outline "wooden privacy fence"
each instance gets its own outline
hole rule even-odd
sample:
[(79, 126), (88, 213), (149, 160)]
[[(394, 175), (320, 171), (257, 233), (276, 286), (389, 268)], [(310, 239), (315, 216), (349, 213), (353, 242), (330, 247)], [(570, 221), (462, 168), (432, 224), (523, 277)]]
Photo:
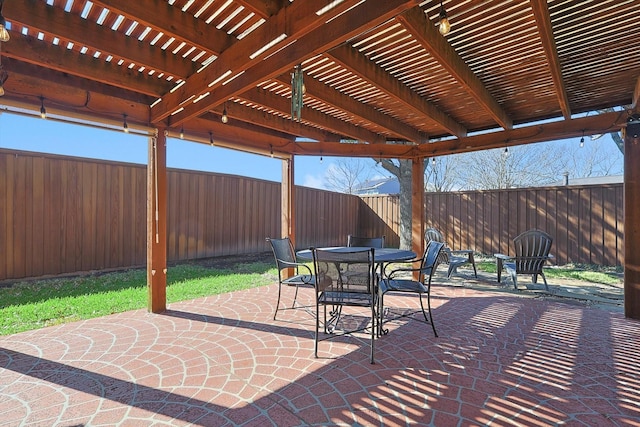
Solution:
[[(609, 185), (569, 186), (483, 191), (436, 193), (426, 193), (426, 227), (435, 227), (443, 233), (449, 245), (454, 249), (472, 249), (480, 253), (490, 255), (498, 252), (508, 254), (513, 253), (512, 240), (520, 232), (533, 228), (544, 230), (554, 238), (552, 249), (557, 264), (578, 263), (615, 266), (623, 265), (623, 184), (607, 184)], [(397, 233), (398, 229), (398, 196), (363, 196), (362, 200), (370, 209), (361, 211), (360, 224), (379, 223), (381, 219)], [(382, 232), (381, 228), (371, 227), (371, 233)]]
[[(140, 266), (146, 263), (146, 166), (0, 149), (0, 280)], [(553, 252), (559, 264), (574, 262), (621, 266), (623, 250), (622, 184), (612, 185), (450, 193), (427, 193), (427, 224), (439, 228), (454, 249), (469, 248), (485, 254), (510, 253), (512, 236), (528, 228), (540, 228), (554, 236)], [(220, 174), (170, 169), (168, 173), (168, 260), (172, 261), (268, 251), (266, 236), (279, 236), (281, 226), (280, 183)], [(388, 246), (399, 246), (399, 199), (394, 196), (354, 196), (296, 186), (296, 241), (298, 248), (345, 244), (348, 233), (363, 235), (385, 235)]]
[[(146, 261), (146, 166), (0, 149), (0, 280), (97, 270), (104, 270), (144, 265)], [(266, 236), (280, 236), (281, 218), (280, 183), (220, 174), (170, 169), (168, 173), (168, 261), (172, 261), (269, 251)], [(354, 196), (296, 186), (296, 230), (298, 248), (346, 244), (346, 235), (357, 232), (359, 199)]]

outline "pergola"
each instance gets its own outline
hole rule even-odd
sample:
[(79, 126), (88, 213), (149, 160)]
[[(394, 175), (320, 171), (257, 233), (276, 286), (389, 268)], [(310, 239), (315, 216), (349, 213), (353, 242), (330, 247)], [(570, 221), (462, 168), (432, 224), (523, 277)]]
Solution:
[[(625, 315), (640, 320), (640, 167), (640, 37), (640, 0), (334, 0), (0, 0), (0, 7), (11, 39), (0, 43), (0, 84), (4, 91), (0, 104), (5, 110), (46, 115), (70, 121), (149, 134), (148, 191), (148, 263), (149, 309), (157, 313), (166, 307), (166, 138), (170, 136), (282, 158), (282, 232), (295, 238), (293, 172), (295, 155), (337, 156), (411, 159), (413, 167), (412, 194), (413, 246), (421, 252), (424, 222), (422, 165), (428, 157), (625, 130)], [(451, 25), (449, 34), (440, 34), (438, 24), (444, 14)]]

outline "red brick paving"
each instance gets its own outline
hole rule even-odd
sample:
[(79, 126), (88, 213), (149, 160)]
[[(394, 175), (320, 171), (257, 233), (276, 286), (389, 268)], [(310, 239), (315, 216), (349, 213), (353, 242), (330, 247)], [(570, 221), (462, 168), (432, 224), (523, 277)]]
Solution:
[[(403, 425), (640, 426), (640, 324), (611, 311), (457, 287), (436, 287), (432, 301), (439, 338), (434, 337), (429, 325), (405, 319), (390, 323), (390, 333), (376, 341), (376, 365), (369, 364), (367, 335), (320, 342), (320, 359), (313, 358), (313, 319), (302, 310), (287, 310), (272, 320), (275, 286), (271, 286), (169, 305), (167, 313), (156, 315), (141, 310), (0, 337), (0, 426), (92, 426), (199, 425), (204, 426)], [(418, 301), (405, 297), (391, 297), (385, 300), (389, 306), (412, 306)]]

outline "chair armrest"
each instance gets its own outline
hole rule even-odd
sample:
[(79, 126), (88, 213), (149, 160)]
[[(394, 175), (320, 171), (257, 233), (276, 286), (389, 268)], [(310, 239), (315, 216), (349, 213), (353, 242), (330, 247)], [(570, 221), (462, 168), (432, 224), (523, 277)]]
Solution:
[(290, 262), (282, 260), (278, 260), (278, 262), (286, 266), (282, 268), (303, 268), (307, 270), (309, 275), (313, 275), (310, 267), (304, 263), (296, 262)]
[[(382, 271), (382, 277), (391, 278), (397, 273), (404, 272), (412, 272), (419, 271), (420, 267), (414, 268), (416, 267), (402, 267), (396, 268), (387, 273), (386, 268), (392, 263), (388, 263), (383, 266)], [(413, 259), (414, 260), (403, 261), (403, 263), (421, 263), (423, 258)]]
[(507, 260), (514, 259), (514, 257), (499, 253), (495, 254), (494, 253), (494, 257), (501, 260)]
[(472, 254), (474, 251), (470, 249), (466, 249), (464, 250), (451, 250), (451, 253), (454, 254), (463, 254), (465, 255)]

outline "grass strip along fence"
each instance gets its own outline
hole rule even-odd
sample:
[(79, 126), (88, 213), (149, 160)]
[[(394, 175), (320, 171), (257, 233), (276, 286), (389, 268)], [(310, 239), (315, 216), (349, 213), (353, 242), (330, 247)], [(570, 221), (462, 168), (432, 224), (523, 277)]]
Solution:
[[(6, 335), (79, 320), (94, 318), (116, 313), (145, 308), (147, 304), (146, 273), (145, 269), (132, 269), (125, 271), (72, 277), (16, 282), (0, 288), (0, 335)], [(223, 267), (191, 263), (178, 264), (168, 269), (167, 301), (170, 303), (273, 284), (277, 281), (277, 272), (272, 262), (249, 260), (245, 262), (240, 260), (236, 263), (226, 262)], [(613, 285), (620, 283), (619, 273), (614, 269), (603, 270), (596, 267), (576, 266), (569, 268), (550, 268), (545, 270), (548, 279), (558, 278), (579, 280)], [(478, 263), (479, 270), (495, 274), (495, 262), (483, 261)]]

